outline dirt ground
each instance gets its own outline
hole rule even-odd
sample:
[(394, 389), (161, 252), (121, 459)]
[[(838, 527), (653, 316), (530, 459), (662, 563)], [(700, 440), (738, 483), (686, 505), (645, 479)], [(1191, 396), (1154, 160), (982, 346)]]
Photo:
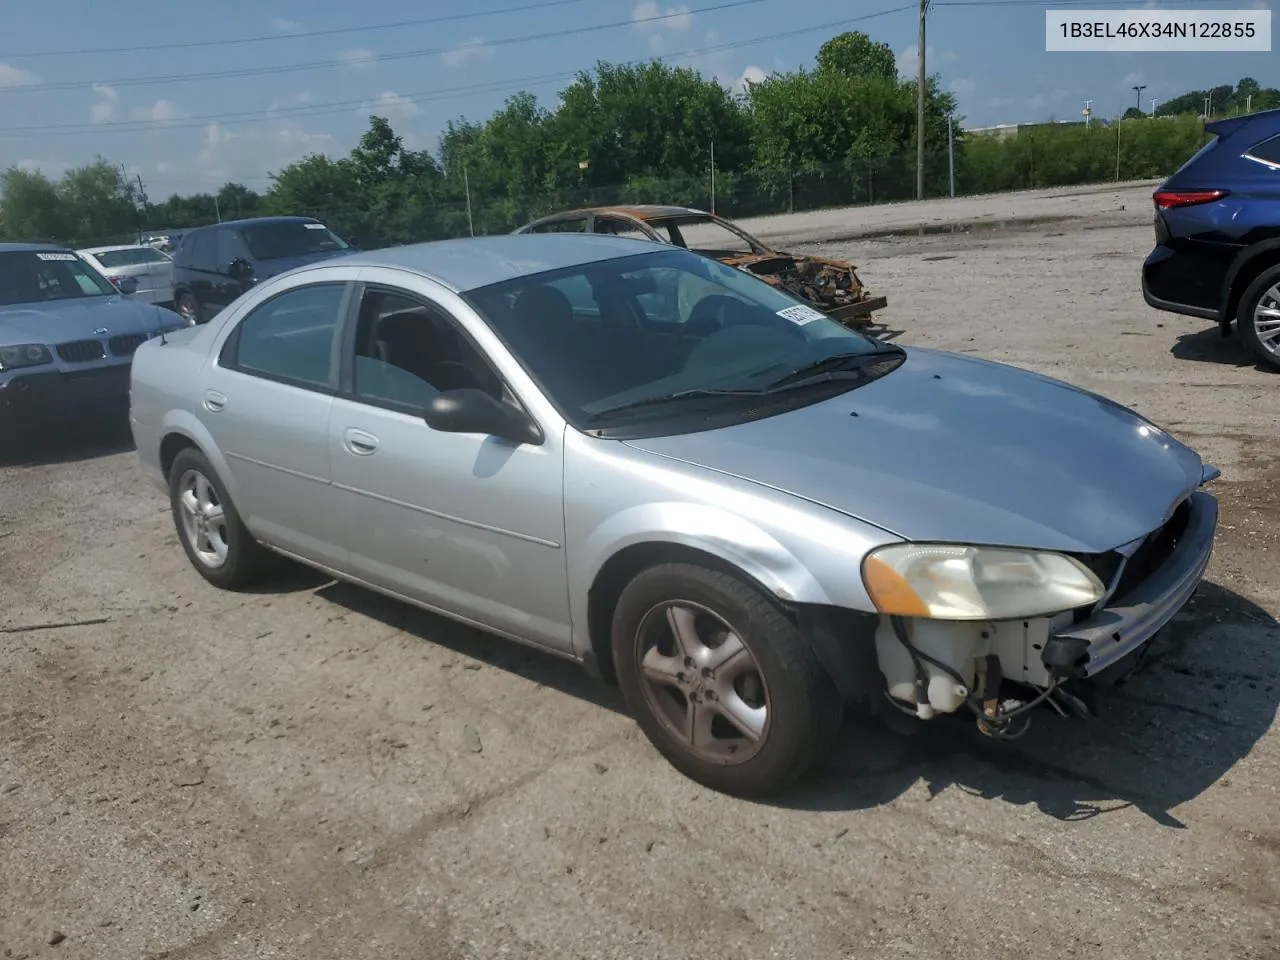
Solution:
[[(179, 551), (164, 499), (143, 482), (132, 453), (103, 434), (10, 453), (0, 472), (0, 950), (5, 958), (240, 960), (247, 958), (760, 958), (1280, 958), (1280, 564), (1280, 377), (1257, 371), (1237, 345), (1199, 321), (1155, 313), (1141, 301), (1138, 268), (1152, 241), (1149, 185), (811, 214), (747, 225), (772, 239), (854, 257), (867, 284), (891, 299), (883, 318), (902, 343), (946, 347), (1040, 370), (1126, 402), (1195, 446), (1221, 467), (1222, 530), (1206, 584), (1139, 675), (1104, 696), (1100, 720), (1069, 721), (1042, 714), (1024, 740), (999, 746), (957, 720), (902, 740), (851, 721), (826, 767), (791, 796), (770, 805), (727, 800), (681, 778), (643, 740), (614, 695), (574, 667), (305, 573), (260, 595), (228, 595), (203, 584)], [(936, 234), (939, 223), (978, 215), (988, 227)], [(859, 232), (907, 229), (907, 235), (849, 239)]]

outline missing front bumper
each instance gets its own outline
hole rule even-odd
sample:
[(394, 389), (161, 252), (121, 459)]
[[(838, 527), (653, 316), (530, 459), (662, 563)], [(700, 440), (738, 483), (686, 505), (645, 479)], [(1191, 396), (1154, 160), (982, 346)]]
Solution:
[(1040, 657), (1050, 674), (1064, 679), (1094, 677), (1121, 661), (1153, 638), (1192, 597), (1200, 583), (1211, 558), (1219, 513), (1217, 498), (1203, 491), (1192, 494), (1186, 527), (1169, 557), (1153, 574), (1123, 597), (1085, 621), (1054, 632), (1045, 643)]

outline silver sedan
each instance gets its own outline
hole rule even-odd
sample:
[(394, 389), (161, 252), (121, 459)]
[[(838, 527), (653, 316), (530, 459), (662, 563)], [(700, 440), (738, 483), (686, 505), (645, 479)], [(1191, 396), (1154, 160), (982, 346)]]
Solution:
[(182, 546), (198, 573), (217, 587), (239, 589), (268, 574), (263, 559), (282, 554), (338, 577), (579, 662), (620, 689), (647, 738), (679, 771), (711, 788), (744, 796), (780, 792), (822, 757), (850, 704), (918, 728), (936, 715), (968, 716), (989, 737), (1017, 737), (1036, 708), (1087, 713), (1090, 686), (1129, 667), (1196, 589), (1212, 551), (1218, 504), (1203, 488), (1218, 472), (1157, 426), (1107, 399), (1013, 367), (924, 349), (904, 349), (856, 333), (749, 274), (682, 249), (602, 235), (497, 236), (399, 247), (299, 268), (255, 286), (207, 324), (145, 343), (133, 359), (131, 422), (142, 466), (169, 498)]

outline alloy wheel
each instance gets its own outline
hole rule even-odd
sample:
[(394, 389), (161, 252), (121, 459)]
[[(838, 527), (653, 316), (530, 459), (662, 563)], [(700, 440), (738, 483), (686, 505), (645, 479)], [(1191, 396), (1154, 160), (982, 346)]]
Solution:
[(719, 615), (703, 605), (687, 601), (671, 601), (652, 607), (642, 619), (636, 635), (636, 652), (644, 697), (666, 730), (699, 758), (719, 764), (739, 764), (753, 757), (765, 743), (770, 723), (768, 689), (758, 663), (737, 631)]
[(1280, 356), (1280, 282), (1268, 289), (1260, 298), (1254, 311), (1253, 324), (1258, 341), (1262, 348), (1273, 356)]
[(200, 563), (211, 569), (222, 566), (226, 562), (230, 549), (226, 515), (215, 488), (206, 476), (197, 470), (189, 469), (182, 476), (178, 488), (179, 512), (183, 533)]

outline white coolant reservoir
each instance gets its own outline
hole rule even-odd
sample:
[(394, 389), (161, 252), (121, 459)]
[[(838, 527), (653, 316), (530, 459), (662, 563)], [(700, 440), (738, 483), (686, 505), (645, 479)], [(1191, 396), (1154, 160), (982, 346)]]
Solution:
[(926, 720), (936, 712), (951, 713), (961, 707), (970, 693), (976, 677), (976, 659), (989, 653), (989, 641), (982, 623), (954, 622), (920, 619), (903, 619), (907, 637), (915, 648), (929, 657), (949, 666), (966, 681), (962, 685), (950, 674), (927, 661), (922, 661), (927, 680), (927, 703), (919, 703), (916, 692), (917, 668), (911, 654), (898, 638), (889, 617), (882, 617), (876, 633), (876, 648), (881, 671), (885, 677), (890, 695), (904, 703), (917, 703), (917, 715)]

